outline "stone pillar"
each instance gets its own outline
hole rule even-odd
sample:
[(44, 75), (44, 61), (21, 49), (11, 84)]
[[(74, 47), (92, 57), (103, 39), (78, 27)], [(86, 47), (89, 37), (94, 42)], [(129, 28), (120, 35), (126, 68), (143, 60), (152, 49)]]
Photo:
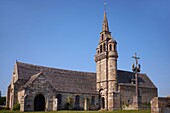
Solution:
[(112, 111), (114, 106), (113, 105), (113, 92), (109, 92), (108, 97), (108, 110), (111, 111)]
[(45, 111), (48, 111), (48, 105), (49, 107), (48, 103), (49, 105), (49, 100), (47, 96), (46, 98), (46, 102), (45, 107)]
[(104, 99), (105, 99), (104, 104), (105, 105), (104, 109), (107, 110), (108, 110), (108, 85), (106, 81), (106, 87), (107, 87), (105, 92)]
[(26, 100), (25, 96), (23, 97), (21, 97), (20, 102), (20, 111), (24, 112), (25, 110), (25, 103), (26, 105), (25, 98)]
[(84, 103), (85, 101), (84, 106), (84, 110), (89, 110), (89, 99), (87, 98), (85, 98), (85, 99)]
[(53, 111), (57, 111), (58, 109), (57, 110), (58, 104), (58, 99), (54, 97), (53, 100)]
[(137, 96), (133, 96), (133, 104), (134, 110), (138, 110), (139, 107), (138, 102), (138, 97)]

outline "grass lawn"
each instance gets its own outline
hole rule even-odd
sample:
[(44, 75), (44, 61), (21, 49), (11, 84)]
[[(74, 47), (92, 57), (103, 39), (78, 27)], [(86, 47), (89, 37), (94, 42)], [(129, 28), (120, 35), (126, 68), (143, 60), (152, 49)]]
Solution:
[[(149, 110), (144, 110), (134, 111), (128, 110), (130, 111), (117, 110), (119, 111), (57, 111), (43, 112), (25, 112), (28, 113), (151, 113), (151, 111)], [(4, 110), (0, 110), (0, 113), (20, 113), (18, 112), (22, 113), (24, 112), (16, 111)]]

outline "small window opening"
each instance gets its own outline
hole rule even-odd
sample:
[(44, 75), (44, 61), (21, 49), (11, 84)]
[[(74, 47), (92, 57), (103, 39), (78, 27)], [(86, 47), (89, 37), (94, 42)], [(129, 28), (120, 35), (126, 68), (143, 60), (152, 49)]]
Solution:
[(102, 38), (102, 42), (104, 38), (103, 39), (103, 34), (101, 36)]
[(110, 51), (112, 51), (112, 45), (111, 44), (109, 45)]
[(102, 45), (100, 45), (100, 53), (102, 53)]

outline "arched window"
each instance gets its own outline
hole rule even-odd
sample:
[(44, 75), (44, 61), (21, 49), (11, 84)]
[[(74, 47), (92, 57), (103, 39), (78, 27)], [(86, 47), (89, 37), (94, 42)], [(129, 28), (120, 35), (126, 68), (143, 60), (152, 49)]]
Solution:
[(106, 51), (106, 44), (104, 42), (103, 47), (103, 51)]
[(112, 51), (112, 45), (110, 43), (109, 48), (109, 50)]
[(101, 36), (103, 42), (104, 36), (103, 38), (103, 34)]
[(59, 93), (56, 97), (58, 101), (57, 104), (58, 109), (61, 109), (62, 107), (62, 95), (60, 94)]
[(75, 106), (78, 107), (79, 107), (80, 101), (80, 97), (81, 96), (77, 95), (75, 97)]
[(116, 45), (114, 45), (114, 51), (116, 51)]
[(92, 96), (91, 99), (91, 105), (95, 105), (95, 96)]
[(102, 45), (100, 45), (100, 53), (102, 53)]

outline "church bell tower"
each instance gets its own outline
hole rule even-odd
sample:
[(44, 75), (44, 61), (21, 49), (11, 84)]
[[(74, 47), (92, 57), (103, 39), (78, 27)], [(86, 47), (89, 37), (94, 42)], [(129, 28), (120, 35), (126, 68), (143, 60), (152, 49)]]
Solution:
[(118, 90), (117, 87), (117, 60), (118, 56), (117, 49), (117, 42), (112, 38), (111, 33), (109, 30), (108, 22), (106, 14), (106, 11), (104, 11), (104, 18), (102, 26), (102, 32), (100, 33), (100, 37), (99, 41), (98, 46), (96, 49), (95, 61), (96, 63), (96, 83), (97, 91), (99, 92), (100, 96), (100, 101), (99, 106), (100, 104), (101, 109), (109, 110), (113, 110), (114, 102), (113, 96), (113, 92)]

